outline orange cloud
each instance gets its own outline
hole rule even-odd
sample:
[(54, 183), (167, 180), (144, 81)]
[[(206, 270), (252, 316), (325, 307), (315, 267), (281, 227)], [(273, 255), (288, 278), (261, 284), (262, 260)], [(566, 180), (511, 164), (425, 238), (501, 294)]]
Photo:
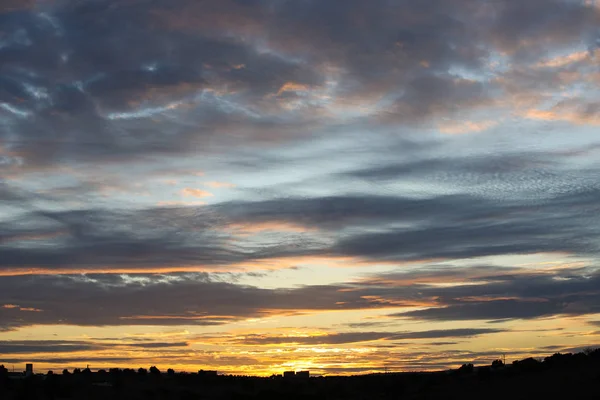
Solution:
[[(8, 268), (0, 270), (0, 276), (40, 275), (69, 274), (103, 273), (126, 274), (146, 274), (150, 273), (163, 274), (182, 272), (239, 272), (261, 270), (267, 270), (271, 271), (296, 267), (300, 265), (306, 265), (335, 268), (344, 268), (361, 267), (373, 265), (372, 261), (352, 257), (332, 256), (300, 256), (294, 257), (267, 258), (228, 264), (208, 264), (186, 265), (145, 266), (113, 268), (97, 266), (86, 268)], [(398, 266), (431, 262), (435, 260), (422, 260), (411, 262), (377, 262), (377, 265)]]
[(24, 234), (2, 239), (0, 242), (16, 242), (25, 241), (44, 240), (51, 239), (68, 234), (66, 231), (56, 231), (54, 232), (43, 233), (35, 234)]
[(311, 90), (309, 89), (311, 88), (306, 85), (294, 82), (287, 82), (282, 85), (277, 94), (278, 95), (280, 95), (285, 92), (299, 92), (297, 91), (305, 92)]
[(214, 188), (234, 188), (235, 186), (234, 184), (226, 182), (210, 181), (212, 182), (205, 182), (204, 185), (207, 186)]
[(315, 231), (318, 229), (289, 222), (285, 222), (267, 221), (269, 222), (249, 223), (243, 223), (229, 224), (222, 229), (234, 231), (236, 233), (242, 235), (252, 234), (269, 231), (282, 232), (304, 233), (305, 232)]
[(562, 56), (555, 57), (544, 60), (535, 65), (536, 67), (547, 68), (553, 68), (562, 67), (570, 64), (588, 59), (590, 59), (590, 55), (588, 51), (578, 51)]
[(185, 188), (181, 191), (182, 195), (187, 196), (200, 198), (211, 197), (213, 196), (213, 194), (207, 191), (199, 189), (189, 188)]
[(481, 132), (489, 129), (497, 125), (497, 121), (487, 120), (482, 121), (457, 121), (447, 122), (439, 126), (439, 132), (446, 134), (461, 134)]
[(198, 201), (161, 201), (155, 204), (160, 207), (172, 207), (191, 206), (199, 206), (206, 205), (206, 202)]
[(600, 125), (600, 116), (596, 113), (587, 113), (572, 109), (560, 109), (565, 107), (560, 107), (549, 110), (529, 109), (524, 114), (525, 117), (530, 119), (546, 121), (562, 121), (569, 122), (576, 125)]
[(33, 312), (42, 312), (43, 310), (35, 308), (30, 307), (26, 307), (24, 308), (20, 308), (20, 311)]
[(1, 308), (8, 309), (18, 309), (19, 311), (32, 312), (42, 312), (43, 310), (35, 308), (29, 307), (20, 307), (19, 305), (11, 304), (6, 304), (1, 307)]

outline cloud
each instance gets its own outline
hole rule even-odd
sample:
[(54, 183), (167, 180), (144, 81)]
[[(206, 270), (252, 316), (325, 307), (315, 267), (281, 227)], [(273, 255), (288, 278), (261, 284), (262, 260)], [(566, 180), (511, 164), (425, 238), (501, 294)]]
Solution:
[[(277, 91), (286, 81), (319, 85), (319, 76), (309, 68), (259, 51), (251, 44), (225, 36), (205, 35), (188, 35), (155, 27), (152, 9), (141, 4), (125, 3), (113, 8), (106, 0), (91, 4), (50, 4), (44, 12), (7, 13), (2, 16), (3, 24), (12, 35), (2, 45), (3, 59), (0, 99), (2, 118), (10, 129), (4, 129), (3, 144), (29, 168), (50, 167), (70, 161), (81, 163), (119, 161), (150, 155), (169, 155), (189, 152), (202, 147), (209, 140), (226, 135), (214, 135), (225, 128), (278, 126), (277, 119), (255, 112), (247, 102)], [(112, 20), (116, 23), (109, 27), (100, 23), (91, 15)], [(128, 21), (128, 29), (117, 21)], [(38, 134), (43, 126), (44, 136)], [(245, 68), (231, 68), (241, 65)]]
[(598, 283), (598, 273), (596, 268), (589, 270), (559, 270), (552, 273), (534, 273), (523, 271), (517, 274), (500, 275), (485, 277), (477, 277), (473, 280), (465, 279), (463, 283), (444, 288), (429, 287), (421, 288), (422, 295), (438, 298), (438, 306), (393, 314), (398, 317), (406, 317), (422, 320), (445, 321), (531, 319), (561, 315), (577, 315), (594, 314), (600, 311), (600, 299), (593, 288)]
[[(188, 0), (158, 1), (151, 4), (128, 2), (116, 6), (107, 1), (81, 4), (51, 3), (13, 11), (13, 3), (4, 4), (1, 17), (7, 33), (2, 42), (3, 63), (0, 99), (4, 135), (1, 142), (27, 168), (46, 168), (70, 163), (127, 162), (155, 154), (168, 157), (204, 152), (225, 152), (231, 142), (259, 142), (266, 137), (279, 140), (303, 137), (310, 128), (334, 126), (344, 122), (331, 118), (331, 108), (361, 98), (375, 110), (370, 116), (373, 120), (405, 124), (466, 113), (495, 104), (496, 91), (494, 80), (480, 77), (495, 53), (509, 54), (515, 61), (546, 56), (548, 49), (582, 41), (593, 47), (595, 27), (599, 19), (597, 9), (585, 4), (557, 0), (516, 5), (506, 1), (478, 5), (464, 0), (436, 1), (427, 6), (402, 2), (374, 1), (367, 9), (360, 1), (323, 3), (311, 1), (297, 4), (275, 1), (246, 3), (210, 1), (209, 8)], [(288, 109), (273, 95), (300, 92), (322, 91), (323, 96), (301, 100), (298, 107)], [(115, 21), (109, 27), (100, 21)], [(390, 106), (376, 105), (382, 101)]]
[(184, 188), (181, 193), (185, 196), (198, 197), (196, 198), (212, 197), (213, 195), (212, 193), (199, 189), (188, 188)]
[[(592, 169), (573, 176), (557, 167), (554, 173), (535, 169), (554, 166), (548, 160), (513, 156), (487, 160), (439, 160), (430, 164), (403, 165), (369, 169), (351, 173), (358, 176), (384, 179), (396, 175), (434, 175), (446, 168), (459, 174), (450, 182), (459, 181), (462, 173), (473, 181), (471, 194), (440, 195), (423, 198), (375, 195), (342, 195), (322, 197), (292, 197), (250, 201), (234, 201), (199, 207), (163, 207), (140, 210), (95, 209), (72, 211), (30, 211), (1, 223), (4, 247), (0, 267), (6, 270), (45, 268), (80, 270), (100, 267), (116, 270), (205, 266), (224, 266), (259, 260), (279, 259), (303, 256), (336, 257), (398, 262), (432, 259), (469, 258), (486, 256), (560, 251), (592, 256), (599, 250), (595, 242), (594, 216), (580, 211), (592, 209), (597, 203), (599, 192), (587, 175), (592, 176)], [(270, 239), (252, 243), (247, 242), (247, 232), (226, 228), (237, 226), (269, 226), (283, 234), (276, 240)], [(522, 181), (540, 182), (539, 187), (531, 186), (529, 194), (517, 187), (511, 197), (505, 190), (497, 190), (499, 198), (494, 194), (493, 180), (503, 181), (502, 175)], [(36, 238), (23, 247), (22, 238)], [(479, 180), (492, 187), (478, 187)], [(479, 191), (487, 193), (488, 197), (476, 196)], [(10, 201), (19, 204), (18, 197)]]
[[(503, 50), (511, 53), (516, 57), (528, 59), (546, 56), (545, 51), (550, 48), (559, 48), (579, 40), (590, 40), (588, 35), (600, 16), (597, 9), (590, 4), (578, 3), (560, 0), (552, 0), (548, 2), (541, 0), (537, 0), (526, 3), (518, 4), (507, 1), (496, 3), (498, 13), (490, 32), (491, 40)], [(542, 12), (540, 7), (545, 8)]]
[(14, 340), (12, 341), (0, 341), (0, 354), (20, 354), (43, 353), (50, 353), (48, 354), (75, 352), (86, 351), (97, 351), (103, 349), (105, 346), (83, 341), (71, 341), (51, 340), (47, 341), (33, 340)]
[(440, 132), (447, 134), (460, 134), (480, 132), (487, 130), (497, 125), (497, 121), (487, 120), (481, 121), (466, 121), (445, 123), (439, 126)]
[(504, 300), (492, 301), (494, 300), (479, 303), (454, 305), (446, 307), (436, 308), (430, 308), (425, 310), (413, 311), (403, 314), (398, 314), (398, 316), (407, 316), (424, 320), (444, 320), (448, 321), (467, 320), (477, 320), (482, 319), (487, 320), (494, 319), (498, 320), (503, 319), (526, 319), (552, 315), (561, 314), (563, 310), (562, 306), (553, 302), (532, 302), (513, 300)]
[(586, 103), (579, 99), (576, 101), (564, 101), (557, 104), (549, 110), (531, 109), (526, 112), (525, 117), (533, 119), (547, 121), (564, 121), (569, 122), (575, 125), (592, 125), (590, 126), (600, 125), (600, 103), (596, 102)]
[(75, 275), (17, 276), (4, 277), (0, 282), (2, 289), (0, 303), (7, 304), (9, 298), (24, 307), (43, 307), (43, 312), (24, 313), (16, 309), (0, 308), (1, 327), (6, 329), (36, 324), (70, 324), (88, 326), (117, 325), (192, 325), (205, 326), (226, 324), (241, 319), (322, 311), (334, 309), (342, 310), (387, 306), (372, 299), (362, 297), (362, 293), (338, 291), (346, 286), (310, 286), (294, 289), (266, 289), (229, 283), (211, 279), (209, 274), (189, 274), (152, 276), (106, 274), (79, 276)]
[[(528, 319), (560, 315), (586, 315), (600, 312), (600, 301), (594, 289), (598, 283), (598, 273), (588, 269), (559, 269), (548, 272), (535, 272), (507, 270), (505, 274), (498, 273), (485, 275), (483, 269), (469, 273), (468, 268), (459, 282), (449, 281), (453, 285), (437, 285), (448, 282), (447, 277), (442, 274), (437, 280), (421, 280), (413, 274), (410, 279), (391, 279), (385, 275), (370, 280), (332, 285), (313, 285), (287, 289), (262, 289), (258, 287), (225, 282), (210, 274), (126, 275), (107, 274), (103, 275), (67, 276), (40, 275), (4, 277), (1, 282), (0, 304), (18, 303), (20, 307), (43, 308), (42, 312), (22, 312), (17, 308), (0, 308), (3, 329), (39, 324), (67, 323), (77, 325), (220, 325), (245, 319), (340, 310), (405, 309), (391, 313), (389, 317), (436, 321)], [(491, 332), (468, 329), (451, 329), (420, 332), (370, 332), (368, 339), (401, 340), (450, 337), (467, 337)], [(358, 331), (319, 337), (311, 339), (293, 338), (274, 338), (279, 341), (294, 340), (305, 341), (363, 340)], [(419, 309), (405, 310), (416, 305)]]
[(128, 343), (124, 346), (129, 347), (147, 349), (161, 349), (168, 348), (185, 347), (189, 346), (187, 342), (146, 342), (142, 343)]
[[(589, 88), (598, 84), (597, 57), (600, 12), (588, 2), (549, 0), (474, 2), (469, 0), (393, 1), (166, 0), (123, 2), (101, 0), (90, 2), (3, 2), (0, 6), (0, 202), (0, 331), (30, 326), (60, 324), (87, 326), (174, 325), (218, 326), (253, 318), (349, 310), (388, 310), (384, 321), (349, 322), (346, 328), (367, 329), (308, 337), (250, 336), (257, 343), (345, 344), (370, 340), (425, 343), (425, 339), (449, 338), (491, 333), (473, 329), (373, 332), (403, 322), (498, 321), (598, 313), (598, 275), (592, 261), (584, 267), (535, 272), (519, 267), (496, 267), (508, 255), (549, 253), (594, 260), (599, 256), (597, 139), (589, 129), (598, 123), (599, 99)], [(289, 289), (269, 289), (209, 273), (185, 273), (181, 271), (230, 271), (284, 268), (314, 263), (315, 284), (295, 287), (293, 279), (274, 283)], [(487, 355), (466, 352), (408, 359), (404, 366), (418, 368), (448, 365), (448, 361)], [(6, 343), (6, 351), (78, 348), (98, 344), (83, 343)], [(163, 341), (144, 345), (129, 342), (130, 350), (149, 348), (188, 352), (183, 340), (175, 338), (171, 349)], [(367, 266), (396, 268), (392, 273), (366, 274)], [(319, 284), (318, 278), (340, 276), (337, 284)], [(194, 171), (203, 171), (215, 181), (197, 180)], [(357, 266), (355, 270), (321, 270), (333, 266)], [(218, 195), (202, 190), (233, 188)], [(245, 355), (233, 361), (259, 362)], [(196, 201), (213, 196), (209, 205)]]
[(466, 79), (458, 78), (454, 76), (439, 76), (423, 75), (415, 79), (404, 86), (402, 95), (395, 101), (393, 106), (382, 116), (382, 120), (388, 123), (429, 121), (433, 118), (440, 117), (449, 117), (457, 115), (465, 109), (474, 109), (480, 106), (486, 105), (490, 106), (493, 100), (489, 95), (489, 89), (482, 82)]
[(493, 333), (502, 332), (494, 329), (451, 329), (449, 330), (438, 330), (415, 332), (345, 332), (312, 336), (282, 336), (260, 335), (247, 335), (241, 338), (232, 339), (234, 343), (248, 345), (298, 344), (303, 345), (318, 345), (329, 344), (333, 345), (340, 344), (362, 342), (367, 342), (379, 340), (389, 340), (423, 339), (457, 337), (469, 337)]
[(27, 8), (33, 6), (36, 2), (33, 0), (4, 0), (0, 5), (0, 13), (5, 13)]
[(214, 188), (234, 188), (235, 186), (234, 184), (226, 182), (211, 181), (209, 182), (204, 183), (204, 185)]

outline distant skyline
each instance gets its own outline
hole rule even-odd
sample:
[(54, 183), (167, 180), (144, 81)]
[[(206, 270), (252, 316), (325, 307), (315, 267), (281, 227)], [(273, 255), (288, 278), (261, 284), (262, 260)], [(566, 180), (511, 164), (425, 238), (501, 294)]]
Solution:
[(28, 361), (37, 369), (135, 367), (264, 375), (290, 370), (310, 370), (312, 375), (456, 368), (464, 363), (486, 364), (506, 353), (507, 361), (600, 345), (600, 90), (600, 4), (590, 0), (204, 0), (59, 0), (0, 1), (0, 363), (23, 371)]

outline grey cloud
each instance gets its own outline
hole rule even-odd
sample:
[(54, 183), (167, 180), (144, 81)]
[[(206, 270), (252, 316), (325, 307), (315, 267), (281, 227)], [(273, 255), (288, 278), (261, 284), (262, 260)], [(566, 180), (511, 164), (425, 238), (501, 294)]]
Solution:
[[(182, 265), (206, 262), (212, 263), (216, 262), (228, 263), (245, 259), (244, 252), (240, 249), (235, 249), (225, 244), (225, 238), (211, 231), (218, 221), (211, 215), (200, 210), (158, 210), (136, 212), (137, 218), (127, 212), (96, 210), (64, 212), (53, 213), (37, 211), (10, 223), (5, 223), (7, 237), (22, 235), (26, 233), (33, 234), (32, 226), (38, 226), (38, 232), (58, 230), (66, 232), (62, 242), (53, 247), (22, 248), (12, 247), (4, 248), (2, 263), (8, 267), (38, 266), (63, 267), (112, 265), (116, 267), (127, 265), (164, 265), (178, 259)], [(188, 232), (197, 231), (186, 244), (181, 235), (181, 229)]]
[(358, 234), (341, 238), (334, 247), (334, 252), (346, 255), (393, 260), (408, 260), (434, 258), (467, 258), (492, 255), (532, 253), (547, 251), (561, 251), (590, 255), (597, 254), (598, 246), (589, 238), (597, 236), (594, 226), (595, 217), (589, 213), (599, 193), (595, 188), (557, 196), (548, 200), (540, 199), (529, 203), (525, 201), (489, 201), (478, 198), (467, 200), (462, 205), (434, 211), (430, 214), (431, 223), (426, 224), (426, 217), (414, 228), (392, 229), (379, 233)]
[(468, 328), (464, 329), (433, 330), (428, 331), (400, 333), (391, 338), (395, 340), (406, 339), (425, 339), (442, 338), (465, 337), (470, 337), (487, 334), (502, 332), (502, 330), (490, 329), (479, 329)]
[(405, 316), (427, 320), (439, 320), (454, 321), (458, 320), (501, 319), (527, 319), (551, 315), (562, 314), (564, 309), (562, 304), (554, 302), (532, 302), (512, 300), (498, 300), (496, 301), (489, 301), (472, 304), (466, 304), (454, 305), (438, 308), (431, 308), (399, 314), (396, 316)]
[[(209, 274), (149, 275), (124, 276), (110, 274), (106, 275), (64, 276), (26, 276), (3, 277), (0, 281), (1, 291), (0, 304), (13, 304), (19, 307), (0, 308), (0, 326), (6, 329), (36, 324), (112, 325), (218, 325), (246, 318), (265, 316), (271, 313), (282, 314), (293, 314), (306, 311), (344, 310), (379, 307), (386, 307), (385, 303), (362, 297), (366, 292), (351, 292), (339, 291), (349, 286), (309, 286), (292, 289), (264, 289), (211, 280)], [(37, 308), (37, 312), (24, 310)]]
[(330, 344), (339, 344), (361, 342), (386, 339), (394, 334), (387, 332), (345, 332), (347, 333), (329, 334), (329, 335), (305, 337), (277, 337), (257, 335), (248, 335), (243, 338), (233, 340), (235, 344), (254, 345), (283, 344), (288, 344), (295, 343), (305, 345)]
[(516, 224), (496, 222), (495, 224), (491, 222), (487, 225), (478, 225), (465, 226), (453, 225), (411, 230), (397, 230), (385, 233), (357, 235), (341, 241), (337, 244), (335, 251), (339, 254), (390, 260), (416, 260), (430, 258), (471, 258), (485, 256), (509, 254), (524, 254), (540, 252), (565, 251), (585, 253), (588, 249), (585, 242), (581, 243), (577, 240), (585, 237), (571, 230), (575, 229), (575, 223), (564, 222), (563, 229), (571, 233), (567, 238), (551, 231), (542, 223), (537, 226), (532, 226), (523, 222)]
[[(0, 49), (3, 59), (0, 100), (4, 106), (3, 120), (7, 125), (2, 137), (10, 150), (19, 154), (27, 167), (55, 165), (75, 160), (81, 162), (116, 160), (125, 161), (128, 157), (161, 154), (186, 153), (192, 148), (203, 149), (203, 137), (222, 137), (222, 129), (254, 125), (257, 131), (270, 124), (281, 131), (284, 126), (276, 119), (258, 116), (247, 102), (277, 91), (287, 81), (318, 86), (322, 79), (307, 66), (260, 52), (251, 44), (228, 37), (189, 35), (166, 29), (159, 29), (152, 21), (153, 9), (146, 4), (125, 3), (116, 5), (106, 1), (82, 4), (57, 4), (39, 12), (23, 12), (0, 15), (6, 31), (19, 33), (24, 39), (9, 43)], [(236, 91), (236, 96), (212, 96), (203, 90), (208, 88), (213, 91)], [(166, 116), (170, 113), (177, 115), (177, 120)]]
[(429, 118), (443, 116), (450, 117), (458, 115), (462, 112), (484, 106), (489, 106), (493, 101), (492, 88), (488, 88), (480, 82), (459, 78), (450, 75), (441, 77), (424, 74), (407, 83), (403, 88), (401, 96), (396, 99), (393, 106), (379, 118), (384, 122), (392, 123), (405, 122), (431, 122)]
[(433, 346), (439, 346), (454, 345), (459, 343), (457, 342), (430, 342), (432, 343), (427, 343), (428, 345)]
[[(598, 313), (600, 300), (596, 293), (598, 274), (590, 271), (575, 272), (567, 270), (550, 275), (522, 272), (491, 278), (492, 282), (478, 281), (482, 276), (474, 273), (473, 283), (460, 286), (440, 287), (399, 282), (397, 286), (379, 284), (377, 280), (353, 284), (304, 286), (293, 289), (262, 289), (255, 287), (216, 281), (208, 274), (184, 274), (119, 276), (115, 275), (3, 277), (0, 304), (15, 304), (19, 307), (0, 308), (2, 327), (6, 329), (27, 325), (65, 323), (80, 325), (213, 325), (274, 314), (289, 314), (335, 310), (367, 309), (430, 304), (428, 308), (389, 315), (393, 317), (440, 321), (455, 320), (486, 320), (527, 319), (557, 315), (582, 315)], [(401, 340), (454, 337), (466, 337), (496, 330), (456, 329), (419, 332), (367, 332), (369, 341), (383, 338)], [(306, 340), (343, 341), (365, 340), (361, 332), (312, 338)], [(278, 340), (305, 340), (300, 338), (274, 338)], [(33, 313), (26, 309), (39, 309)], [(463, 279), (470, 280), (467, 273)]]
[(50, 340), (46, 341), (26, 340), (14, 340), (12, 341), (0, 341), (0, 354), (51, 353), (62, 353), (86, 351), (102, 350), (104, 346), (84, 341), (72, 341)]
[[(395, 2), (375, 1), (367, 7), (360, 1), (343, 2), (335, 1), (326, 3), (311, 1), (303, 3), (280, 2), (273, 17), (273, 29), (278, 35), (272, 37), (272, 41), (280, 46), (284, 52), (286, 45), (298, 50), (309, 57), (341, 64), (349, 70), (348, 82), (344, 90), (351, 93), (359, 89), (363, 91), (381, 90), (385, 86), (399, 87), (422, 69), (419, 63), (424, 60), (429, 62), (434, 71), (439, 69), (444, 70), (453, 65), (476, 67), (485, 53), (469, 36), (476, 28), (461, 17), (457, 9), (470, 10), (474, 9), (462, 1), (456, 9), (457, 2), (436, 2), (431, 6), (402, 1)], [(310, 43), (322, 43), (316, 50)], [(453, 45), (459, 45), (461, 51), (452, 50)]]
[[(234, 202), (222, 204), (216, 207), (219, 212), (233, 220), (253, 222), (278, 221), (292, 222), (308, 226), (327, 228), (340, 228), (345, 226), (379, 224), (387, 222), (412, 222), (451, 218), (455, 215), (466, 218), (474, 218), (479, 213), (489, 213), (495, 206), (485, 200), (467, 196), (457, 195), (450, 195), (427, 198), (417, 198), (369, 195), (347, 195), (341, 196), (273, 199), (259, 202)], [(509, 210), (500, 206), (497, 211)]]
[[(508, 1), (476, 4), (465, 0), (420, 2), (374, 0), (367, 8), (361, 1), (301, 2), (264, 1), (248, 4), (180, 1), (114, 3), (109, 1), (74, 3), (57, 2), (0, 14), (0, 22), (11, 39), (3, 43), (0, 91), (5, 134), (1, 137), (29, 168), (74, 162), (123, 161), (150, 155), (172, 156), (193, 151), (228, 151), (214, 143), (229, 144), (242, 138), (250, 144), (262, 137), (296, 137), (333, 122), (323, 117), (307, 118), (306, 114), (282, 109), (270, 99), (287, 82), (325, 89), (329, 65), (341, 73), (335, 95), (346, 96), (365, 95), (397, 102), (382, 117), (404, 123), (427, 116), (442, 116), (489, 104), (493, 95), (485, 84), (460, 78), (450, 73), (453, 66), (480, 73), (485, 66), (493, 44), (513, 48), (522, 37), (544, 38), (544, 43), (577, 42), (598, 21), (598, 13), (590, 6), (555, 0), (541, 8), (537, 3), (517, 6)], [(215, 94), (228, 90), (234, 94)]]
[(430, 179), (454, 178), (464, 184), (469, 184), (469, 178), (475, 178), (481, 181), (493, 179), (498, 180), (504, 179), (508, 180), (517, 176), (524, 177), (537, 174), (543, 171), (561, 172), (556, 170), (567, 157), (556, 154), (540, 152), (516, 152), (507, 154), (498, 154), (455, 157), (449, 154), (442, 158), (431, 157), (414, 160), (409, 159), (402, 163), (383, 165), (379, 165), (375, 167), (356, 170), (341, 175), (350, 177), (379, 180), (398, 179), (405, 177), (421, 177)]
[(141, 359), (134, 357), (120, 357), (108, 356), (104, 357), (100, 356), (94, 356), (90, 357), (87, 356), (83, 357), (31, 357), (9, 358), (4, 358), (3, 361), (7, 363), (14, 364), (37, 363), (54, 363), (62, 365), (69, 363), (74, 363), (78, 364), (75, 368), (81, 368), (87, 364), (94, 362), (100, 363), (129, 362), (134, 362)]
[[(187, 347), (189, 343), (185, 342), (149, 342), (145, 343), (128, 343), (123, 346), (130, 347), (140, 348), (153, 349), (169, 348), (178, 347)], [(119, 344), (122, 345), (124, 344)]]
[(350, 328), (371, 328), (381, 326), (385, 326), (390, 324), (390, 322), (384, 321), (371, 321), (373, 322), (368, 322), (348, 323), (344, 325)]
[(372, 341), (384, 339), (385, 340), (429, 339), (436, 338), (465, 337), (469, 337), (487, 334), (502, 332), (501, 330), (489, 329), (451, 329), (447, 330), (436, 330), (416, 332), (344, 332), (319, 336), (301, 337), (296, 337), (290, 336), (280, 337), (265, 335), (247, 335), (243, 338), (233, 340), (234, 343), (249, 345), (280, 344), (284, 344), (295, 343), (303, 345), (332, 344), (339, 344)]
[[(515, 59), (530, 59), (536, 56), (544, 56), (549, 46), (560, 47), (578, 41), (590, 41), (590, 34), (594, 32), (600, 18), (600, 12), (591, 4), (561, 0), (535, 0), (530, 2), (518, 3), (508, 1), (493, 3), (499, 12), (490, 31), (491, 41), (496, 43), (504, 49), (515, 53)], [(526, 46), (522, 39), (527, 36), (536, 46)]]
[[(503, 153), (487, 156), (407, 158), (406, 162), (363, 169), (340, 175), (371, 180), (386, 180), (391, 183), (423, 180), (459, 190), (461, 195), (434, 195), (424, 198), (408, 198), (388, 196), (351, 195), (316, 198), (293, 198), (270, 199), (262, 202), (234, 202), (220, 205), (218, 211), (233, 218), (251, 222), (282, 221), (329, 230), (335, 230), (336, 243), (330, 250), (338, 254), (370, 258), (405, 260), (436, 258), (463, 258), (514, 253), (533, 253), (543, 251), (564, 251), (583, 254), (597, 254), (599, 248), (592, 238), (597, 236), (595, 211), (600, 192), (594, 177), (599, 173), (595, 168), (572, 169), (572, 157), (585, 149), (578, 148), (564, 152), (550, 151)], [(378, 233), (366, 233), (359, 227), (378, 226)], [(392, 228), (393, 224), (401, 224), (403, 228)]]
[[(597, 290), (599, 276), (597, 271), (571, 271), (567, 269), (554, 275), (529, 273), (524, 271), (520, 274), (501, 276), (497, 281), (476, 285), (463, 285), (449, 288), (421, 287), (422, 296), (430, 296), (438, 298), (439, 306), (395, 314), (399, 317), (407, 317), (423, 320), (448, 321), (457, 320), (490, 320), (531, 319), (556, 315), (575, 315), (596, 314), (600, 308), (600, 297)], [(495, 279), (492, 275), (491, 280)]]
[[(599, 195), (598, 190), (571, 191), (545, 199), (530, 201), (489, 199), (465, 195), (449, 195), (420, 199), (388, 196), (358, 195), (306, 198), (287, 198), (250, 202), (232, 202), (203, 207), (160, 208), (143, 210), (89, 210), (54, 212), (34, 211), (2, 223), (5, 242), (0, 266), (7, 268), (77, 268), (109, 265), (113, 268), (163, 267), (205, 264), (222, 265), (260, 259), (305, 255), (341, 255), (377, 260), (414, 260), (436, 258), (466, 258), (493, 255), (558, 251), (592, 255), (598, 252), (593, 211), (597, 207)], [(319, 228), (321, 232), (294, 233), (258, 246), (250, 246), (225, 229), (229, 223), (255, 223), (260, 222), (289, 222), (309, 227)], [(27, 248), (13, 245), (10, 239), (25, 235), (48, 235), (53, 232), (61, 232), (60, 240), (50, 246), (33, 243)], [(364, 228), (379, 226), (378, 232), (372, 233)], [(411, 225), (398, 229), (394, 224)]]

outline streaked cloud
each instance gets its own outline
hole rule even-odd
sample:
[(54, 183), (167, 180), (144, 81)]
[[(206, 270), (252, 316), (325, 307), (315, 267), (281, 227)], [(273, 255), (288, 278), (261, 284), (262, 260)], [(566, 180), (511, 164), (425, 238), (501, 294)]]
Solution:
[(214, 195), (213, 194), (207, 191), (201, 189), (189, 188), (184, 188), (181, 193), (185, 196), (197, 197), (198, 198), (211, 197)]
[(457, 329), (455, 330), (441, 330), (417, 332), (345, 332), (312, 336), (279, 336), (257, 335), (248, 335), (241, 338), (237, 338), (233, 340), (235, 343), (249, 345), (297, 344), (304, 345), (339, 344), (345, 343), (367, 342), (383, 340), (429, 339), (455, 337), (469, 337), (492, 333), (502, 332), (495, 329)]
[(203, 184), (209, 187), (216, 188), (233, 188), (237, 186), (235, 184), (226, 182), (210, 181)]

